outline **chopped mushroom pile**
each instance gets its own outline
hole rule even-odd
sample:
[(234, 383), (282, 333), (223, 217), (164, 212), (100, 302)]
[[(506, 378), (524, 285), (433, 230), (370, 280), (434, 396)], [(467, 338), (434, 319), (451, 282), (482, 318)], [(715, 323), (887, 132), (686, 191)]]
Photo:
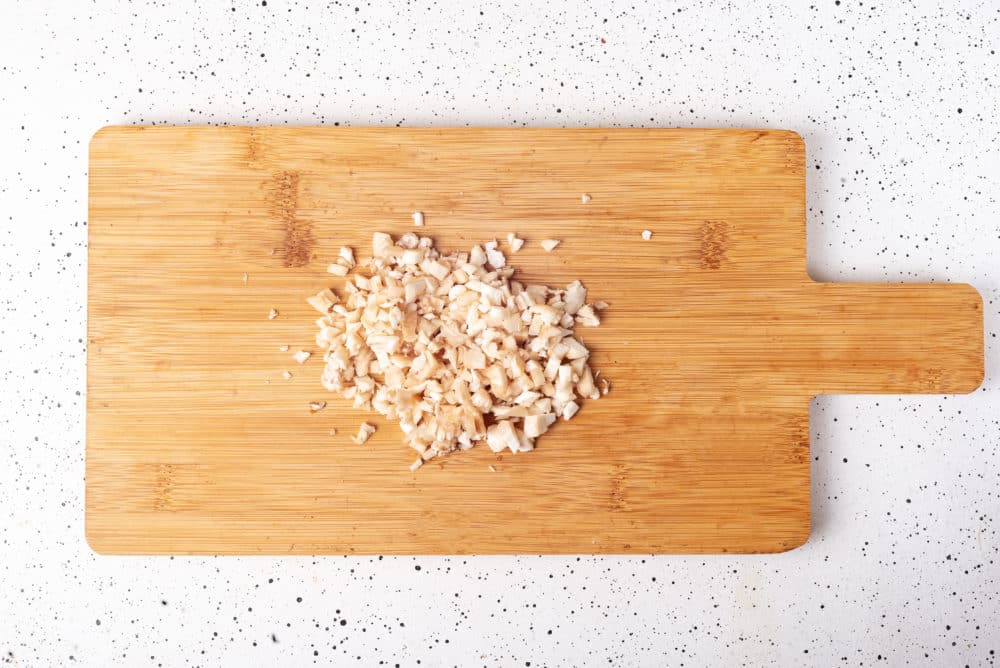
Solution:
[[(411, 468), (426, 460), (485, 442), (492, 451), (526, 452), (532, 450), (535, 442), (560, 416), (567, 421), (578, 412), (581, 399), (597, 399), (608, 391), (608, 383), (588, 366), (589, 351), (573, 332), (576, 325), (597, 326), (604, 303), (586, 304), (587, 289), (577, 280), (562, 290), (511, 280), (513, 271), (496, 241), (474, 246), (470, 252), (438, 253), (431, 238), (407, 232), (396, 242), (386, 233), (373, 234), (373, 255), (345, 280), (341, 295), (328, 288), (307, 300), (319, 313), (317, 343), (324, 352), (323, 386), (353, 401), (356, 408), (372, 409), (399, 422), (406, 443), (421, 455)], [(351, 249), (342, 249), (335, 272), (354, 267)], [(355, 440), (362, 443), (370, 434), (365, 428)]]

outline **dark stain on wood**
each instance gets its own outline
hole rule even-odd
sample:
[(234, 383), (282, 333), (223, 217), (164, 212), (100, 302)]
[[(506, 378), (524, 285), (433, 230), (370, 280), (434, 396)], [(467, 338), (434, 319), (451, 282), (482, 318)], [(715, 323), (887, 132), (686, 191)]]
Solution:
[(246, 161), (252, 166), (259, 161), (259, 140), (255, 128), (248, 128)]
[(625, 466), (620, 464), (616, 464), (611, 473), (610, 498), (610, 503), (612, 511), (622, 511), (627, 510), (628, 506), (624, 488), (627, 477)]
[(787, 419), (784, 430), (784, 440), (787, 445), (787, 453), (785, 457), (785, 462), (793, 464), (808, 464), (810, 448), (810, 422), (808, 414), (800, 416), (794, 416)]
[(161, 464), (156, 466), (154, 474), (154, 495), (153, 506), (154, 510), (160, 511), (171, 510), (173, 506), (174, 476), (175, 471), (173, 465), (169, 464)]
[(282, 227), (283, 233), (282, 253), (284, 267), (301, 267), (307, 265), (311, 259), (314, 240), (310, 222), (301, 219), (298, 213), (300, 177), (296, 171), (280, 171), (272, 176), (269, 202), (272, 215)]
[(797, 135), (788, 133), (785, 138), (784, 143), (785, 167), (795, 174), (799, 175), (803, 175), (805, 171), (805, 148), (803, 140)]
[(700, 265), (702, 269), (716, 270), (721, 268), (726, 259), (727, 246), (729, 241), (729, 227), (727, 223), (719, 221), (706, 221), (699, 227), (700, 247)]
[(938, 367), (930, 367), (916, 371), (913, 384), (920, 393), (934, 393), (941, 392), (943, 387), (947, 387), (945, 369)]

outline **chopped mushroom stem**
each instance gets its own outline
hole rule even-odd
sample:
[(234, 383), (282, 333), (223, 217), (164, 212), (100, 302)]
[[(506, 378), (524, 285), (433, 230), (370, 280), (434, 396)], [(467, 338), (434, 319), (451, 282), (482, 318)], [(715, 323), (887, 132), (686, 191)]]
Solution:
[[(358, 263), (360, 270), (345, 278), (343, 288), (323, 290), (307, 300), (320, 315), (316, 340), (326, 363), (321, 377), (324, 387), (352, 401), (355, 408), (374, 410), (399, 423), (405, 442), (421, 456), (410, 469), (415, 470), (425, 461), (483, 443), (494, 452), (524, 453), (533, 450), (537, 438), (551, 429), (558, 418), (572, 419), (585, 400), (600, 399), (608, 383), (589, 367), (590, 351), (573, 330), (577, 323), (595, 327), (600, 322), (580, 280), (562, 288), (524, 284), (512, 278), (514, 271), (495, 239), (474, 247), (468, 252), (440, 253), (429, 238), (410, 231), (397, 240), (379, 231), (372, 238), (372, 257)], [(353, 441), (362, 444), (376, 431), (374, 425), (363, 423)], [(344, 248), (336, 266), (355, 265), (353, 251)], [(524, 242), (512, 233), (506, 237), (512, 253)], [(310, 353), (301, 350), (294, 358), (304, 364)], [(541, 242), (548, 251), (559, 243), (556, 239)]]
[(370, 423), (364, 422), (359, 426), (359, 430), (356, 436), (353, 436), (352, 439), (356, 444), (360, 445), (366, 442), (376, 431), (376, 427)]
[(356, 265), (354, 256), (353, 249), (349, 247), (340, 247), (338, 263), (340, 262), (349, 268), (353, 268)]

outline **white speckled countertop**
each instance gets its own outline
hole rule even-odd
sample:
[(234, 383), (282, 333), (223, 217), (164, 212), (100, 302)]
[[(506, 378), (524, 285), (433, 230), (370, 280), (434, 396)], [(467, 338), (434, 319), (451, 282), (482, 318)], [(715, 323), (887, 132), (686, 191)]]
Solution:
[[(7, 2), (0, 32), (0, 448), (0, 664), (19, 666), (295, 666), (299, 665), (474, 666), (994, 665), (1000, 645), (1000, 357), (996, 338), (1000, 323), (1000, 13), (990, 2), (915, 2), (918, 8), (842, 0), (801, 3), (665, 2), (581, 3), (319, 2)], [(777, 556), (434, 558), (107, 558), (92, 554), (83, 535), (87, 142), (101, 125), (132, 123), (506, 125), (771, 127), (797, 130), (807, 141), (809, 268), (814, 278), (845, 281), (960, 281), (975, 284), (986, 302), (986, 381), (970, 396), (841, 396), (815, 399), (812, 414), (814, 536), (803, 548)]]

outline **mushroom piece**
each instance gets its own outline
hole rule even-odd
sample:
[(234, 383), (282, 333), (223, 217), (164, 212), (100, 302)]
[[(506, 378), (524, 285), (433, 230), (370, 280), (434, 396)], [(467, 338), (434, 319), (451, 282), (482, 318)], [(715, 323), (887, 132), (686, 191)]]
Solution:
[(503, 253), (497, 249), (497, 241), (493, 241), (485, 244), (485, 251), (487, 263), (496, 270), (506, 265), (506, 259)]
[(390, 235), (380, 232), (375, 232), (373, 235), (373, 240), (372, 244), (373, 248), (373, 257), (382, 259), (385, 258), (393, 245), (393, 241)]
[(562, 412), (562, 416), (564, 420), (568, 420), (575, 416), (579, 409), (579, 405), (574, 401), (568, 401), (564, 407)]
[(376, 428), (372, 423), (364, 422), (359, 427), (359, 432), (351, 438), (356, 444), (360, 445), (366, 442), (375, 432)]
[(587, 291), (580, 281), (576, 280), (566, 287), (564, 299), (564, 309), (568, 315), (575, 315), (580, 308), (585, 303)]
[(538, 415), (532, 415), (524, 418), (524, 434), (535, 439), (545, 433), (548, 429), (556, 420), (556, 415), (549, 413)]
[(511, 421), (507, 420), (500, 420), (488, 429), (486, 438), (488, 447), (494, 452), (501, 452), (506, 449), (515, 452), (519, 451), (521, 444), (520, 440)]
[(349, 247), (342, 247), (340, 248), (338, 261), (349, 268), (353, 268), (356, 264), (353, 249)]
[(600, 320), (594, 312), (592, 305), (585, 305), (579, 309), (576, 315), (576, 321), (586, 326), (595, 327), (600, 325)]
[(324, 314), (328, 314), (334, 305), (340, 301), (332, 289), (328, 288), (305, 300), (317, 311)]

